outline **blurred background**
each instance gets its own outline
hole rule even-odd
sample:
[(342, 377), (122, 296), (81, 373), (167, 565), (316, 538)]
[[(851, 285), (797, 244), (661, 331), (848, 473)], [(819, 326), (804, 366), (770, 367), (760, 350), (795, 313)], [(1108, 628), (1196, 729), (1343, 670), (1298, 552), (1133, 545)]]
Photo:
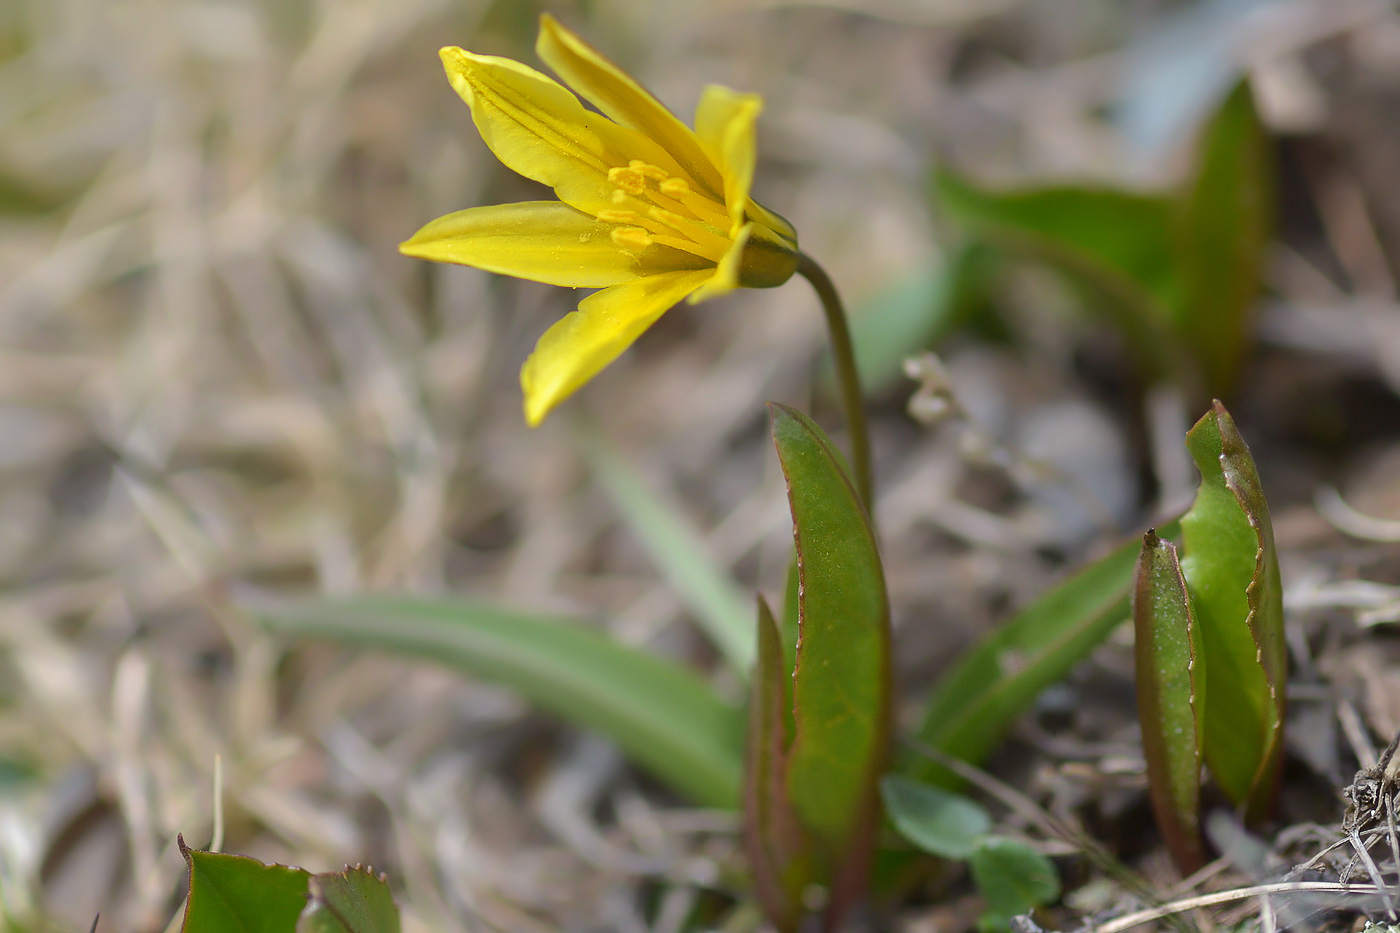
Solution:
[[(951, 326), (946, 272), (964, 240), (928, 190), (935, 164), (992, 186), (1067, 181), (1139, 191), (1169, 190), (1189, 175), (1197, 129), (1241, 76), (1248, 75), (1268, 134), (1277, 211), (1232, 407), (1265, 478), (1296, 602), (1314, 613), (1357, 608), (1324, 586), (1361, 576), (1382, 586), (1362, 608), (1394, 612), (1400, 498), (1400, 318), (1394, 281), (1400, 254), (1400, 14), (1382, 0), (707, 0), (4, 0), (0, 27), (0, 927), (85, 930), (100, 909), (105, 931), (177, 929), (184, 870), (174, 838), (208, 844), (218, 800), (224, 849), (322, 870), (363, 861), (390, 872), (410, 929), (679, 931), (706, 890), (730, 890), (740, 869), (732, 816), (688, 809), (630, 770), (609, 745), (531, 712), (510, 694), (421, 662), (272, 638), (236, 608), (243, 592), (450, 592), (592, 619), (625, 641), (708, 664), (686, 611), (591, 473), (579, 436), (599, 436), (702, 532), (708, 552), (747, 588), (780, 593), (791, 537), (762, 402), (776, 398), (841, 426), (824, 381), (822, 317), (804, 282), (675, 311), (537, 431), (523, 424), (517, 370), (540, 333), (577, 300), (567, 291), (401, 258), (395, 245), (433, 217), (460, 208), (539, 196), (492, 158), (441, 72), (436, 49), (450, 43), (531, 63), (539, 12), (550, 11), (617, 60), (687, 120), (706, 82), (763, 94), (757, 198), (789, 218), (853, 306), (874, 389), (878, 511), (910, 695), (983, 630), (1195, 484), (1179, 438), (1199, 412), (1181, 395), (1147, 390), (1117, 336), (1046, 268), (1009, 263), (978, 292), (989, 323)], [(1127, 696), (1120, 642), (1042, 707), (1093, 736), (1095, 709)], [(1335, 680), (1379, 732), (1400, 726), (1400, 686), (1373, 649), (1369, 666), (1342, 657)], [(1056, 771), (1058, 760), (1111, 753), (1058, 748), (1029, 725), (1018, 741), (1041, 754), (1063, 806), (1113, 807)], [(950, 907), (933, 905), (897, 919), (899, 929), (959, 928)], [(923, 362), (922, 414), (900, 360), (936, 343), (944, 365)], [(1131, 756), (1129, 723), (1101, 726)], [(1361, 515), (1316, 494), (1336, 486)], [(936, 423), (951, 392), (962, 416)]]

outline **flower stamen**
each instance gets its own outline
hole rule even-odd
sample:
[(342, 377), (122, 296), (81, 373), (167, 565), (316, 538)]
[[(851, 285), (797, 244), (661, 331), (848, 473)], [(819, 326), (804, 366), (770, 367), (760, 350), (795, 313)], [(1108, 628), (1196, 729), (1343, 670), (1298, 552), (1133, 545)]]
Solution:
[(654, 243), (670, 246), (718, 263), (730, 248), (728, 213), (724, 205), (694, 191), (685, 179), (671, 176), (666, 170), (634, 158), (625, 166), (617, 166), (608, 170), (607, 178), (614, 187), (611, 198), (617, 209), (602, 209), (595, 214), (600, 221), (621, 225), (610, 233), (616, 245), (632, 251), (639, 251)]
[(651, 246), (654, 241), (649, 232), (643, 228), (632, 226), (618, 226), (611, 230), (610, 237), (614, 244), (630, 251), (640, 252)]

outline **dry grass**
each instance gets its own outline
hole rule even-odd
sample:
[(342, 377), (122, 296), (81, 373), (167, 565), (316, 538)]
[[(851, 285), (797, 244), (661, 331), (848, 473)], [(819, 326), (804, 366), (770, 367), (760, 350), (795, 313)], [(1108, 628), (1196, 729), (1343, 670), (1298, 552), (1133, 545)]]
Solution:
[[(631, 775), (603, 741), (562, 731), (501, 692), (420, 663), (270, 640), (232, 605), (234, 588), (451, 591), (597, 618), (626, 640), (698, 657), (687, 618), (588, 478), (568, 423), (590, 418), (707, 530), (713, 553), (750, 585), (776, 591), (787, 559), (781, 490), (763, 437), (763, 399), (831, 410), (809, 387), (821, 336), (814, 299), (800, 283), (674, 315), (540, 431), (524, 428), (515, 374), (537, 335), (570, 304), (564, 292), (400, 258), (394, 245), (427, 219), (456, 208), (530, 196), (486, 151), (437, 67), (436, 47), (454, 43), (530, 60), (537, 4), (513, 0), (9, 1), (0, 7), (0, 632), (0, 925), (84, 930), (99, 908), (107, 930), (161, 930), (173, 921), (183, 874), (174, 836), (206, 844), (220, 806), (225, 849), (321, 869), (362, 860), (391, 871), (411, 929), (679, 931), (696, 899), (740, 871), (730, 817), (680, 808)], [(760, 197), (789, 217), (852, 298), (939, 255), (921, 188), (931, 152), (1003, 177), (1044, 171), (1149, 180), (1171, 172), (1175, 145), (1134, 152), (1100, 117), (1122, 74), (1143, 67), (1123, 43), (1164, 14), (1153, 4), (887, 0), (864, 17), (860, 3), (546, 2), (685, 113), (709, 80), (765, 94)], [(966, 347), (948, 358), (967, 408), (997, 440), (1049, 459), (1104, 496), (1093, 513), (1053, 489), (1022, 490), (968, 459), (949, 432), (920, 430), (900, 414), (904, 390), (882, 399), (876, 428), (882, 523), (911, 689), (1005, 610), (1036, 593), (1060, 566), (1143, 517), (1136, 452), (1123, 432), (1124, 407), (1074, 377), (1078, 331), (1043, 311), (1055, 296), (1030, 277), (1012, 289), (1038, 351)], [(1400, 20), (1381, 3), (1314, 0), (1248, 22), (1236, 52), (1267, 80), (1274, 120), (1303, 139), (1296, 187), (1320, 214), (1281, 251), (1265, 332), (1275, 355), (1306, 351), (1312, 387), (1400, 385), (1393, 299), (1400, 207), (1392, 175), (1400, 133), (1380, 119), (1400, 71)], [(1305, 457), (1262, 467), (1282, 492), (1281, 532), (1296, 579), (1399, 578), (1393, 554), (1367, 544), (1344, 547), (1306, 502), (1317, 483), (1346, 474)], [(1287, 457), (1297, 384), (1263, 364), (1246, 410), (1270, 449)], [(1375, 726), (1400, 722), (1392, 666), (1368, 677), (1363, 707)], [(1352, 503), (1394, 518), (1400, 487), (1385, 471), (1348, 489)], [(1122, 720), (1103, 725), (1093, 760), (1136, 753)], [(1393, 453), (1400, 429), (1376, 400), (1380, 429), (1365, 453)], [(1085, 797), (1063, 773), (1048, 785), (1067, 810)], [(1154, 469), (1169, 488), (1174, 455), (1161, 450)], [(1113, 675), (1111, 656), (1086, 681)]]

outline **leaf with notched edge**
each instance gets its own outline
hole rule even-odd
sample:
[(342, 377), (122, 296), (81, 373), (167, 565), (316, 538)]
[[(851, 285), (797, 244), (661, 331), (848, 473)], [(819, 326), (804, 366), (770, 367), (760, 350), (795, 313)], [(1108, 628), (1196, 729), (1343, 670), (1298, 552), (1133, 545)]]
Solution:
[(1256, 469), (1245, 444), (1224, 406), (1218, 402), (1187, 434), (1187, 446), (1202, 476), (1195, 503), (1182, 521), (1184, 555), (1180, 562), (1191, 598), (1192, 611), (1202, 633), (1209, 701), (1204, 707), (1203, 754), (1217, 783), (1250, 823), (1261, 819), (1271, 806), (1281, 762), (1287, 661), (1282, 618), (1282, 591), (1271, 524)]
[(296, 933), (400, 933), (399, 914), (385, 877), (357, 865), (338, 873), (322, 873), (311, 877), (308, 887), (310, 898), (297, 922)]
[(189, 886), (181, 933), (288, 933), (296, 927), (298, 917), (306, 904), (310, 874), (303, 869), (279, 865), (267, 865), (249, 857), (189, 849), (180, 835), (177, 842), (189, 868)]

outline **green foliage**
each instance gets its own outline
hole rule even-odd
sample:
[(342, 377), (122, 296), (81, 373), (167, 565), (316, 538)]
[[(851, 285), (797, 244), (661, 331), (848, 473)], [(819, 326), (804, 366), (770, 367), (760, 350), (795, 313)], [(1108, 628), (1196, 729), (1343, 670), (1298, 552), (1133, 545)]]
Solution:
[(295, 933), (400, 933), (399, 914), (384, 876), (376, 876), (369, 870), (357, 866), (339, 873), (325, 873), (312, 876), (308, 884), (309, 900), (298, 921)]
[(1048, 858), (1021, 842), (1004, 837), (988, 836), (980, 840), (969, 861), (973, 878), (987, 903), (987, 910), (978, 925), (984, 930), (1006, 930), (1011, 918), (1028, 913), (1036, 907), (1050, 904), (1059, 898), (1061, 890), (1058, 874)]
[(531, 702), (581, 726), (597, 729), (616, 741), (634, 761), (699, 804), (735, 808), (739, 799), (743, 724), (739, 712), (723, 702), (687, 668), (615, 642), (570, 621), (464, 601), (375, 596), (269, 601), (250, 608), (273, 630), (293, 636), (323, 638), (428, 658), (517, 690)]
[(887, 814), (901, 835), (924, 851), (943, 858), (965, 860), (972, 856), (981, 840), (990, 830), (991, 820), (985, 809), (970, 799), (944, 789), (896, 775), (887, 775), (881, 782), (881, 792)]
[(1206, 703), (1206, 665), (1194, 663), (1203, 657), (1201, 629), (1195, 623), (1175, 546), (1149, 531), (1144, 537), (1135, 575), (1132, 604), (1135, 627), (1136, 677), (1139, 716), (1154, 816), (1181, 873), (1191, 874), (1206, 863), (1200, 830), (1201, 713)]
[(1006, 192), (985, 191), (945, 169), (935, 173), (933, 188), (937, 206), (966, 230), (969, 237), (1010, 254), (1043, 262), (1058, 270), (1084, 295), (1086, 306), (1107, 316), (1120, 330), (1152, 378), (1171, 377), (1192, 391), (1221, 395), (1231, 389), (1247, 345), (1251, 312), (1261, 284), (1261, 269), (1273, 225), (1271, 153), (1247, 83), (1238, 85), (1201, 132), (1192, 174), (1180, 190), (1153, 195), (1089, 186), (1053, 186)]
[(309, 872), (299, 868), (265, 864), (244, 856), (206, 852), (188, 848), (181, 837), (178, 843), (189, 867), (189, 887), (182, 930), (186, 933), (292, 933), (307, 902)]
[[(1015, 721), (1045, 688), (1058, 681), (1114, 628), (1129, 617), (1128, 599), (1138, 545), (1135, 538), (1038, 598), (964, 654), (937, 686), (915, 736), (920, 742), (967, 761), (977, 763), (996, 746)], [(927, 758), (910, 756), (901, 770), (912, 776), (955, 787), (957, 780)], [(1174, 523), (1162, 533), (1175, 534)]]
[(811, 419), (796, 410), (775, 404), (770, 405), (775, 446), (787, 482), (798, 558), (800, 638), (793, 680), (795, 731), (787, 762), (788, 788), (794, 808), (832, 889), (827, 922), (833, 927), (865, 883), (879, 812), (878, 779), (886, 763), (890, 727), (891, 695), (889, 612), (882, 566), (866, 512), (836, 449)]
[(1226, 408), (1218, 402), (1188, 433), (1187, 444), (1202, 478), (1194, 505), (1182, 520), (1183, 554), (1181, 565), (1190, 596), (1192, 613), (1201, 628), (1206, 676), (1210, 692), (1203, 714), (1203, 753), (1217, 783), (1252, 823), (1263, 817), (1271, 804), (1281, 760), (1286, 656), (1282, 620), (1282, 589), (1269, 514), (1254, 463)]
[(303, 869), (277, 865), (267, 865), (248, 857), (189, 849), (181, 837), (178, 842), (189, 867), (189, 883), (182, 933), (400, 933), (399, 914), (385, 878), (357, 866), (338, 873), (311, 874)]
[(771, 922), (783, 933), (797, 929), (802, 917), (802, 893), (814, 879), (808, 840), (794, 808), (787, 778), (787, 763), (792, 734), (791, 666), (786, 663), (779, 629), (765, 601), (759, 597), (757, 668), (751, 684), (745, 769), (744, 838), (758, 898)]
[(1273, 801), (1282, 757), (1287, 655), (1282, 624), (1282, 589), (1267, 506), (1250, 452), (1225, 408), (1218, 402), (1187, 434), (1187, 446), (1202, 476), (1194, 504), (1181, 521), (1184, 554), (1178, 562), (1176, 548), (1148, 532), (1139, 561), (1134, 605), (1139, 710), (1152, 799), (1157, 822), (1179, 868), (1187, 874), (1204, 864), (1200, 832), (1199, 785), (1202, 758), (1224, 793), (1252, 823), (1265, 817)]
[(1178, 326), (1199, 360), (1207, 392), (1225, 395), (1233, 386), (1249, 337), (1250, 310), (1261, 288), (1261, 272), (1274, 227), (1274, 174), (1269, 140), (1257, 112), (1248, 84), (1243, 82), (1233, 89), (1203, 132), (1197, 160), (1199, 168), (1185, 196), (1175, 242), (1183, 281), (1183, 300), (1173, 307)]

